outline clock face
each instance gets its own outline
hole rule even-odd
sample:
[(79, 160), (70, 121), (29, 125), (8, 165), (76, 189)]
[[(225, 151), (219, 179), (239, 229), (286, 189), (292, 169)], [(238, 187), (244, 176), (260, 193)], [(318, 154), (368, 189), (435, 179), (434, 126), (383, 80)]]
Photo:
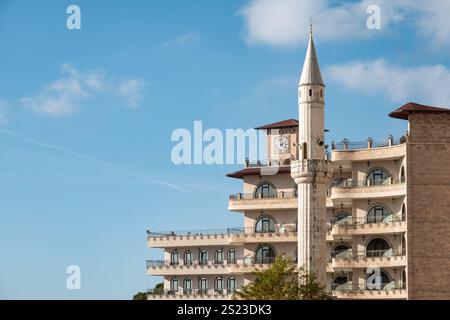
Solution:
[(286, 136), (280, 136), (275, 138), (275, 149), (277, 153), (287, 153), (289, 149), (289, 138)]

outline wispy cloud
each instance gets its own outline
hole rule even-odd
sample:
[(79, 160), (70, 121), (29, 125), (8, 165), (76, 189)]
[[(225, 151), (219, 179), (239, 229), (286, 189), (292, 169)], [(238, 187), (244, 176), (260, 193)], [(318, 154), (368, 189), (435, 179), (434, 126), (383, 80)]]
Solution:
[(326, 78), (356, 92), (371, 96), (381, 96), (393, 102), (400, 103), (412, 100), (435, 105), (450, 106), (450, 91), (442, 88), (450, 88), (450, 69), (442, 65), (426, 65), (414, 67), (404, 67), (393, 64), (383, 59), (361, 62), (353, 62), (345, 64), (329, 66), (324, 71)]
[(383, 29), (388, 29), (392, 24), (411, 23), (420, 34), (425, 36), (436, 45), (450, 45), (450, 21), (447, 16), (450, 9), (450, 1), (436, 0), (425, 1), (405, 0), (365, 0), (351, 1), (313, 0), (251, 0), (239, 10), (238, 14), (243, 17), (246, 31), (245, 39), (250, 44), (260, 43), (275, 46), (291, 46), (300, 44), (305, 42), (307, 38), (309, 18), (312, 17), (314, 25), (314, 31), (322, 41), (331, 40), (355, 40), (380, 35), (380, 32), (367, 30), (366, 23), (368, 17), (367, 8), (371, 5), (378, 5), (381, 10), (381, 21)]
[(180, 46), (192, 45), (192, 44), (196, 43), (201, 40), (200, 34), (195, 31), (191, 30), (180, 35), (177, 38), (170, 40), (167, 41), (162, 44), (163, 47)]
[(116, 81), (112, 78), (106, 76), (106, 74), (100, 71), (81, 71), (68, 64), (61, 65), (61, 77), (46, 85), (36, 95), (22, 97), (20, 100), (21, 105), (37, 114), (59, 117), (71, 115), (78, 112), (82, 107), (83, 103), (89, 98), (99, 94), (117, 95), (124, 100), (126, 106), (134, 109), (137, 108), (142, 100), (142, 91), (145, 86), (143, 80), (132, 79)]
[(132, 79), (130, 80), (125, 80), (120, 83), (118, 89), (121, 96), (126, 102), (129, 107), (133, 109), (137, 108), (141, 102), (143, 98), (142, 91), (145, 86), (145, 81), (136, 79)]
[(0, 129), (0, 133), (2, 133), (19, 139), (32, 144), (45, 148), (54, 150), (60, 152), (69, 156), (80, 160), (89, 161), (105, 167), (111, 168), (125, 172), (130, 176), (144, 181), (163, 186), (171, 188), (184, 193), (189, 193), (187, 190), (175, 184), (155, 179), (139, 173), (132, 173), (128, 170), (123, 169), (115, 164), (89, 155), (71, 150), (67, 148), (37, 140), (17, 133), (10, 130), (4, 129)]

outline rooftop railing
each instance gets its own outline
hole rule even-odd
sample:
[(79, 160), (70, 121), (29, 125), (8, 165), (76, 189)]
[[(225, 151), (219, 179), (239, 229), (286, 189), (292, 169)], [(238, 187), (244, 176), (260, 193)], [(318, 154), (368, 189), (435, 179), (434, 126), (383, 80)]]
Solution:
[(266, 229), (259, 229), (252, 227), (241, 227), (222, 229), (191, 230), (185, 231), (166, 231), (152, 232), (147, 229), (147, 234), (148, 238), (169, 237), (190, 237), (197, 236), (195, 237), (206, 236), (229, 236), (231, 237), (236, 236), (247, 235), (270, 234), (279, 234), (296, 233), (296, 229), (295, 224), (285, 224), (281, 225), (275, 225)]
[(339, 142), (332, 141), (331, 145), (331, 149), (336, 151), (343, 150), (348, 150), (369, 149), (374, 148), (387, 147), (406, 143), (407, 139), (407, 135), (403, 136), (399, 139), (395, 139), (391, 134), (386, 141), (375, 141), (370, 137), (365, 141), (360, 141), (356, 142), (345, 139)]

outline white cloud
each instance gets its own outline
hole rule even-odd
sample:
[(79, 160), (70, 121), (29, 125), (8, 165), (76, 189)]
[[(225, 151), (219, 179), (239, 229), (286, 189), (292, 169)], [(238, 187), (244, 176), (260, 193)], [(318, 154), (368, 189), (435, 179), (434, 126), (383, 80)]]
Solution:
[(61, 77), (48, 84), (39, 92), (33, 96), (22, 97), (20, 101), (23, 106), (37, 114), (41, 114), (56, 117), (68, 116), (77, 112), (80, 110), (84, 101), (96, 94), (103, 93), (110, 93), (110, 95), (116, 95), (126, 99), (127, 106), (133, 108), (137, 108), (142, 99), (143, 80), (138, 80), (115, 81), (99, 71), (93, 71), (83, 72), (68, 64), (61, 65)]
[(134, 79), (122, 81), (119, 85), (119, 93), (121, 97), (125, 100), (127, 104), (130, 108), (134, 109), (138, 107), (143, 98), (142, 95), (142, 91), (145, 86), (145, 82), (141, 80)]
[(338, 2), (329, 0), (252, 0), (238, 11), (243, 16), (246, 30), (246, 41), (250, 44), (260, 43), (275, 46), (291, 46), (300, 44), (306, 41), (308, 32), (309, 17), (313, 19), (314, 33), (322, 40), (351, 40), (383, 34), (381, 30), (368, 30), (366, 23), (369, 15), (366, 11), (370, 5), (378, 5), (381, 10), (381, 21), (382, 29), (387, 29), (393, 24), (403, 22), (412, 23), (415, 30), (431, 39), (435, 45), (450, 45), (450, 19), (447, 18), (450, 11), (450, 1), (442, 0), (421, 1), (407, 0), (363, 0), (347, 2), (343, 1)]
[(396, 103), (401, 103), (409, 101), (414, 101), (441, 106), (450, 106), (450, 91), (445, 89), (450, 87), (450, 69), (442, 65), (427, 65), (415, 67), (404, 67), (392, 64), (383, 59), (364, 62), (354, 62), (346, 64), (330, 66), (325, 69), (325, 75), (328, 80), (335, 81), (345, 87), (345, 88), (371, 96), (382, 96)]
[(1, 99), (0, 100), (0, 124), (3, 124), (8, 122), (9, 120), (9, 111), (10, 105), (8, 101)]
[(197, 42), (201, 39), (200, 35), (196, 31), (192, 31), (192, 30), (187, 32), (180, 35), (175, 39), (167, 41), (162, 44), (163, 47), (178, 46), (184, 46), (193, 44)]

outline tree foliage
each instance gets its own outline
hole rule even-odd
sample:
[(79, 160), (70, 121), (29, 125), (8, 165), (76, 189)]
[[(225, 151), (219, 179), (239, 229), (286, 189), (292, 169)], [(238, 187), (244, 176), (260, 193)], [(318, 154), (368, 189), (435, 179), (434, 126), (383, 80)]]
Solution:
[(278, 257), (272, 266), (268, 269), (253, 272), (255, 280), (251, 283), (242, 287), (240, 291), (236, 293), (235, 298), (246, 300), (327, 300), (331, 298), (317, 282), (316, 277), (312, 274), (308, 274), (302, 269), (298, 270), (295, 264), (289, 259)]

